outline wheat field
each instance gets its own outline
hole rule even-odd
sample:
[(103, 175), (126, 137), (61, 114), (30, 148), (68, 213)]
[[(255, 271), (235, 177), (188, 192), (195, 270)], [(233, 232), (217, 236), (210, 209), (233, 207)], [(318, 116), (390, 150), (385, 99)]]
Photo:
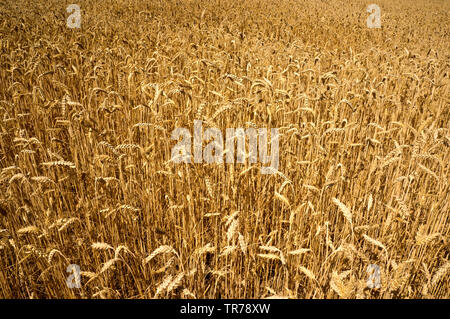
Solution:
[[(450, 2), (443, 0), (390, 1), (376, 0), (381, 9), (382, 28), (366, 27), (368, 1), (220, 0), (103, 1), (1, 0), (0, 11), (0, 298), (450, 298), (449, 188), (450, 152), (449, 40)], [(182, 126), (192, 131), (194, 120), (202, 120), (204, 128), (279, 128), (279, 171), (268, 175), (260, 174), (261, 163), (173, 163), (171, 131)], [(81, 28), (69, 28), (67, 6), (73, 2), (81, 7)], [(80, 287), (69, 288), (70, 265), (80, 266)], [(379, 271), (380, 286), (367, 287), (376, 266)]]

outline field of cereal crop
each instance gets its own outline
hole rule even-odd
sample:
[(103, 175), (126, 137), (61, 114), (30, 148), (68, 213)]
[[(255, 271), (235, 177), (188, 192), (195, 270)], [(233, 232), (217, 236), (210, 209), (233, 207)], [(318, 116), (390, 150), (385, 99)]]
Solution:
[[(440, 0), (376, 0), (381, 12), (381, 28), (368, 28), (367, 1), (230, 0), (98, 1), (77, 0), (81, 20), (71, 20), (70, 2), (51, 0), (1, 0), (0, 7), (0, 298), (450, 298), (449, 187), (450, 153), (449, 39), (450, 1)], [(251, 161), (250, 146), (242, 155), (242, 162), (203, 161), (208, 148), (208, 136), (187, 145), (185, 156), (200, 151), (200, 159), (178, 163), (172, 156), (177, 128), (194, 137), (194, 121), (224, 137), (228, 128), (278, 129), (277, 167), (269, 174), (262, 174), (263, 161)], [(237, 153), (224, 146), (218, 159)], [(269, 154), (275, 150), (273, 136), (267, 142)]]

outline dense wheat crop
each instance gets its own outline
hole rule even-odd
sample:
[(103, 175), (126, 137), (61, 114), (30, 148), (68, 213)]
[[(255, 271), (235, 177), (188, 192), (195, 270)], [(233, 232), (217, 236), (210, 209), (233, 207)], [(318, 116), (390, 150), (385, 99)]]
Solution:
[[(151, 1), (76, 1), (81, 9), (81, 28), (70, 29), (66, 24), (69, 2), (52, 0), (2, 0), (0, 10), (0, 297), (9, 298), (449, 298), (449, 160), (450, 156), (449, 107), (449, 0), (377, 1), (381, 9), (382, 27), (374, 30), (366, 26), (368, 1), (233, 0)], [(192, 132), (194, 120), (203, 120), (203, 128), (279, 128), (279, 171), (268, 175), (260, 174), (261, 163), (175, 163), (171, 161), (172, 131), (183, 126)], [(81, 288), (69, 288), (66, 283), (71, 264), (81, 267)], [(375, 266), (380, 270), (380, 288), (370, 289), (366, 283)]]

